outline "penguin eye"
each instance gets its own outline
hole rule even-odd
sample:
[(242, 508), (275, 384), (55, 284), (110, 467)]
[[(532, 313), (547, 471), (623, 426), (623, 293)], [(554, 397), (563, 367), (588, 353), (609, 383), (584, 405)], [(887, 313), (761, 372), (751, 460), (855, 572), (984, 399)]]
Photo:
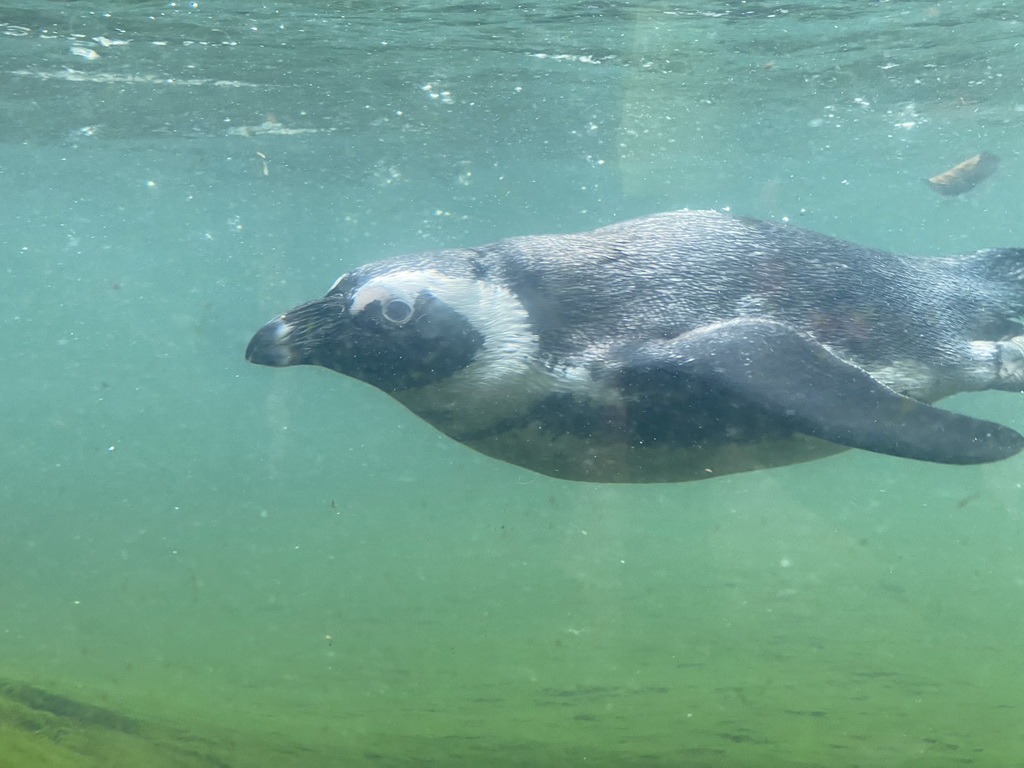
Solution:
[(392, 299), (384, 304), (382, 311), (383, 317), (388, 320), (399, 325), (404, 324), (412, 317), (413, 311), (413, 307), (406, 301), (399, 299)]

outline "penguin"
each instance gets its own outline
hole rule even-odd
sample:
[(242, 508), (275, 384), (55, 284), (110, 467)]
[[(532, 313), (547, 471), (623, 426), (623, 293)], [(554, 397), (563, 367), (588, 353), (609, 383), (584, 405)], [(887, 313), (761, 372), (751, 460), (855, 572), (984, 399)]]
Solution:
[(799, 463), (854, 448), (906, 459), (960, 465), (999, 461), (1023, 450), (1024, 437), (1006, 426), (936, 407), (932, 403), (956, 393), (989, 390), (1024, 391), (1024, 249), (991, 249), (954, 257), (922, 258), (865, 247), (794, 226), (717, 212), (687, 209), (651, 215), (576, 234), (511, 237), (478, 247), (421, 252), (369, 263), (340, 276), (324, 297), (301, 304), (271, 320), (252, 336), (245, 353), (247, 361), (266, 366), (320, 365), (382, 390), (449, 437), (493, 458), (555, 478), (602, 483), (645, 483), (690, 481)]

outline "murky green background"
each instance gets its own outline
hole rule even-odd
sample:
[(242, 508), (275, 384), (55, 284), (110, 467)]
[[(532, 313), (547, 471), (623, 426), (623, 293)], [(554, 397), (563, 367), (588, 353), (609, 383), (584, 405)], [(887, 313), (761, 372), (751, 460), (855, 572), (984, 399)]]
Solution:
[[(248, 336), (275, 313), (324, 292), (347, 267), (406, 251), (484, 243), (504, 236), (585, 229), (657, 210), (705, 206), (779, 219), (879, 247), (931, 256), (1022, 243), (1023, 11), (1016, 2), (552, 2), (539, 4), (66, 2), (28, 1), (0, 6), (0, 684), (0, 766), (274, 766), (631, 766), (715, 768), (1024, 765), (1024, 460), (954, 469), (853, 452), (803, 466), (675, 486), (598, 486), (560, 482), (486, 459), (440, 436), (380, 392), (321, 369), (256, 369), (241, 358)], [(1003, 157), (1001, 172), (964, 198), (940, 199), (920, 181), (984, 149)], [(1020, 396), (988, 393), (950, 400), (946, 405), (1024, 429)]]

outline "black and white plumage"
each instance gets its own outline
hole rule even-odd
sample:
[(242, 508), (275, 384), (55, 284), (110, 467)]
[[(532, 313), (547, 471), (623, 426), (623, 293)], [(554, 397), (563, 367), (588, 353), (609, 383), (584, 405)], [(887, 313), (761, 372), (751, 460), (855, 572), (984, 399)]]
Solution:
[(1024, 250), (1002, 249), (949, 258), (919, 258), (863, 247), (799, 228), (709, 211), (682, 211), (658, 214), (578, 234), (517, 237), (474, 248), (417, 253), (368, 264), (342, 276), (324, 297), (289, 310), (257, 331), (246, 351), (247, 360), (268, 366), (320, 365), (366, 382), (393, 396), (442, 432), (484, 454), (555, 477), (598, 482), (658, 482), (691, 480), (806, 461), (853, 447), (909, 458), (957, 465), (1001, 460), (1024, 449), (1024, 437), (1006, 427), (934, 407), (930, 403), (954, 393), (992, 389), (1024, 391)]

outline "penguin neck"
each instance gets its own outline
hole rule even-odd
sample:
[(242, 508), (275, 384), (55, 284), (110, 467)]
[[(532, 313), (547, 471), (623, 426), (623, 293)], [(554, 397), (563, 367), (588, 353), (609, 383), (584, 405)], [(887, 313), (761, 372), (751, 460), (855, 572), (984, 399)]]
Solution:
[(470, 366), (444, 380), (422, 387), (389, 393), (398, 401), (439, 430), (457, 439), (459, 435), (486, 430), (514, 415), (528, 412), (537, 403), (551, 393), (553, 374), (524, 355), (516, 361), (505, 356), (499, 371), (492, 366), (486, 368)]

